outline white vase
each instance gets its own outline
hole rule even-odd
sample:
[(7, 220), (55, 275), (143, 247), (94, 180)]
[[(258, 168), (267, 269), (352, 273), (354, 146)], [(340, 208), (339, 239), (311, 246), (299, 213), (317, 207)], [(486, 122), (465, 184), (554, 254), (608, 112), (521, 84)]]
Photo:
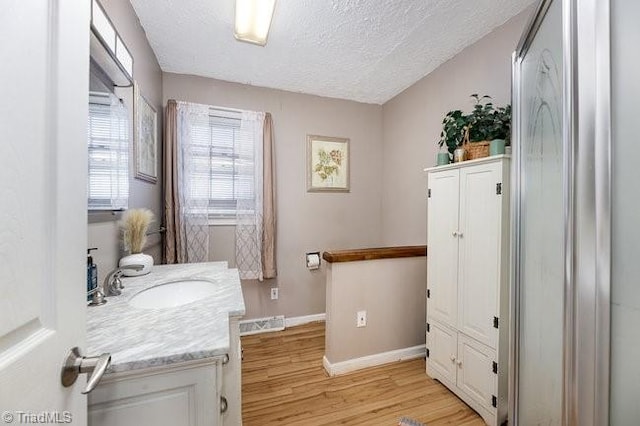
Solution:
[(124, 276), (129, 276), (127, 277), (144, 275), (149, 273), (154, 263), (153, 257), (149, 255), (142, 253), (136, 253), (124, 257), (120, 259), (119, 264), (120, 267), (128, 265), (143, 265), (142, 269), (138, 271), (130, 269), (123, 269), (122, 271)]

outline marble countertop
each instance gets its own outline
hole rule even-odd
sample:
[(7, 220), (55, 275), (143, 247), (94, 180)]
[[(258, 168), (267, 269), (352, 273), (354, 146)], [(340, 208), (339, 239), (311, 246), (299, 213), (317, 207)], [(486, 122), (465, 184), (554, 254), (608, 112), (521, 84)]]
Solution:
[[(107, 297), (108, 303), (94, 307), (87, 307), (87, 353), (93, 355), (109, 352), (112, 356), (112, 361), (107, 373), (128, 371), (225, 355), (229, 350), (229, 317), (245, 315), (245, 307), (237, 269), (228, 269), (226, 262), (207, 263), (154, 266), (149, 274), (138, 277), (122, 277), (124, 288), (122, 295)], [(214, 294), (194, 302), (171, 308), (145, 309), (132, 307), (128, 302), (133, 296), (150, 287), (180, 279), (202, 279), (214, 282), (218, 285)]]

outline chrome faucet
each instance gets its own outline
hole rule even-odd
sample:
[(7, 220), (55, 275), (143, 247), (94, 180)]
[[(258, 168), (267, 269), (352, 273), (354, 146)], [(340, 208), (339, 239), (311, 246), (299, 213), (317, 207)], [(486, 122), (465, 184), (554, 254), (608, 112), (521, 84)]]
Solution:
[(109, 273), (106, 277), (103, 284), (103, 291), (105, 292), (105, 296), (116, 296), (121, 295), (122, 291), (124, 287), (120, 278), (122, 276), (123, 270), (131, 270), (138, 271), (142, 270), (144, 266), (139, 264), (132, 264), (119, 267)]
[(91, 302), (87, 305), (90, 306), (99, 306), (105, 304), (107, 301), (103, 292), (101, 288), (97, 287), (87, 292), (87, 296), (92, 296)]

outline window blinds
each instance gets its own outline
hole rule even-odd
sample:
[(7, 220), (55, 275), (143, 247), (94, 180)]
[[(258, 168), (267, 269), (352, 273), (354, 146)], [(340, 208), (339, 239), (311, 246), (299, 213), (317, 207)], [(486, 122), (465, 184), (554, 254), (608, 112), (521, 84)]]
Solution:
[(241, 118), (239, 114), (212, 109), (209, 116), (200, 116), (192, 122), (191, 133), (191, 145), (190, 149), (193, 163), (190, 178), (190, 195), (192, 199), (209, 200), (209, 212), (212, 217), (235, 217), (238, 204), (238, 200), (253, 200), (255, 192), (254, 185), (254, 163), (253, 136), (251, 132), (241, 128)]
[(126, 209), (128, 205), (129, 181), (129, 122), (128, 111), (121, 101), (112, 94), (96, 93), (92, 92), (90, 95), (88, 125), (88, 210), (113, 210)]

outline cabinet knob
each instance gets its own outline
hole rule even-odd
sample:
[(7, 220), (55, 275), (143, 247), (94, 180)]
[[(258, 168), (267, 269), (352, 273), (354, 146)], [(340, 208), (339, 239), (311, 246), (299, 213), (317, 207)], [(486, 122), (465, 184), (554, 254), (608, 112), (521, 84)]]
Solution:
[(457, 364), (460, 368), (462, 366), (462, 362), (463, 361), (459, 360), (458, 359)]
[(455, 230), (452, 234), (452, 235), (454, 238), (458, 236), (458, 234)]
[(459, 232), (458, 235), (459, 238), (462, 238), (463, 237), (463, 233), (461, 232)]
[(451, 362), (454, 362), (455, 364), (456, 358), (456, 357), (452, 355), (450, 358)]
[(228, 408), (228, 402), (226, 398), (227, 397), (222, 396), (221, 398), (220, 396), (220, 412), (223, 414), (227, 412)]

